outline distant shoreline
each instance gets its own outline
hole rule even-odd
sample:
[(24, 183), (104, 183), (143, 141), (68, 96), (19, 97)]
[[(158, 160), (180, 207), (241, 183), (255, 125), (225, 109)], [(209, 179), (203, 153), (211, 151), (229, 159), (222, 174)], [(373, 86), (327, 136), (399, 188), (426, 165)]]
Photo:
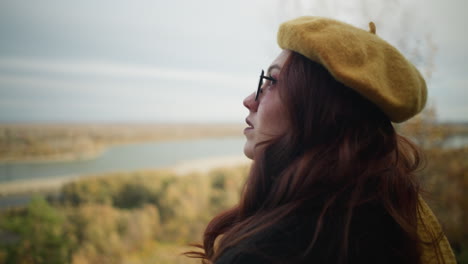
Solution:
[(58, 154), (50, 156), (26, 157), (22, 158), (10, 159), (4, 159), (0, 158), (0, 165), (9, 164), (27, 164), (48, 163), (69, 162), (87, 160), (91, 160), (96, 159), (103, 155), (106, 151), (113, 147), (125, 145), (137, 144), (152, 143), (171, 142), (178, 141), (204, 139), (229, 138), (233, 136), (216, 136), (212, 137), (192, 137), (173, 139), (161, 139), (147, 140), (135, 141), (121, 142), (109, 144), (105, 146), (100, 147), (94, 151), (83, 152), (79, 153), (72, 153)]
[[(59, 177), (33, 179), (2, 183), (0, 185), (0, 198), (15, 195), (41, 193), (58, 191), (63, 185), (70, 182), (88, 177), (96, 177), (108, 175), (108, 173), (101, 173), (103, 174), (81, 175), (67, 175)], [(237, 156), (228, 156), (204, 158), (184, 161), (179, 162), (173, 165), (166, 167), (162, 167), (151, 169), (152, 170), (170, 171), (180, 176), (181, 176), (191, 173), (205, 173), (211, 170), (218, 168), (232, 167), (244, 165), (247, 165), (252, 161), (242, 155)]]
[[(89, 160), (95, 159), (101, 156), (106, 150), (115, 145), (110, 145), (101, 148), (95, 151), (91, 151), (78, 153), (70, 153), (58, 154), (49, 156), (25, 157), (6, 158), (0, 159), (0, 165), (7, 164), (23, 164), (30, 163), (28, 164), (47, 163), (68, 162), (72, 161)], [(125, 144), (132, 144), (130, 142)]]
[(244, 125), (236, 124), (100, 124), (41, 124), (0, 124), (0, 164), (37, 163), (64, 162), (95, 159), (99, 157), (110, 148), (120, 145), (154, 142), (164, 142), (184, 140), (238, 136), (242, 136), (241, 132)]

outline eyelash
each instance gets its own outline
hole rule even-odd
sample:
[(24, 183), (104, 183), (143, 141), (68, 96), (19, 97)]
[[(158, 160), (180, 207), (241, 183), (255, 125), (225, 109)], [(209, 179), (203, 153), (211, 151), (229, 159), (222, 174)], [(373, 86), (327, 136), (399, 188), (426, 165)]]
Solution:
[[(266, 87), (265, 88), (268, 88), (276, 84), (277, 83), (277, 79), (276, 79), (270, 75), (268, 76), (264, 76), (264, 77), (266, 80), (264, 84), (266, 84)], [(259, 92), (262, 93), (263, 93), (264, 88), (261, 88), (260, 88)]]
[(277, 79), (273, 78), (271, 75), (267, 77), (272, 79), (270, 80), (271, 79), (267, 79), (266, 83), (270, 85), (267, 86), (275, 85), (277, 83)]

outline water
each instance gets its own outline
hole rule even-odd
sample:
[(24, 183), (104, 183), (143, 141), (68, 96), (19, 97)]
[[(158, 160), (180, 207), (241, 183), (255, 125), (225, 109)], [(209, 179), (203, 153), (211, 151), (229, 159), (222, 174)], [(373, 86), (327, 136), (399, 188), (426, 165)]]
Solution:
[[(163, 142), (155, 142), (113, 146), (96, 159), (64, 162), (26, 163), (12, 163), (0, 164), (0, 184), (20, 180), (69, 176), (120, 171), (130, 171), (134, 170), (158, 168), (170, 166), (182, 161), (211, 157), (242, 155), (242, 151), (245, 141), (245, 137), (236, 137), (232, 138), (204, 139)], [(456, 148), (468, 145), (468, 136), (462, 135), (452, 137), (446, 140), (442, 145), (446, 148)]]
[[(119, 171), (130, 171), (134, 170), (158, 168), (170, 166), (182, 161), (213, 157), (242, 155), (245, 141), (245, 137), (238, 137), (234, 138), (204, 139), (166, 142), (143, 143), (115, 146), (110, 148), (96, 159), (61, 162), (31, 163), (12, 163), (0, 164), (0, 185), (10, 182), (21, 180), (36, 179), (57, 178), (68, 176), (81, 175)], [(17, 206), (23, 206), (29, 202), (31, 198), (31, 194), (16, 194), (18, 195), (0, 196), (0, 210), (6, 208)], [(443, 147), (448, 148), (455, 148), (468, 146), (468, 136), (462, 135), (449, 138), (443, 143)]]
[(443, 147), (448, 149), (461, 147), (462, 146), (468, 146), (468, 135), (462, 135), (458, 136), (453, 136), (447, 139), (443, 142)]
[(245, 141), (245, 137), (236, 137), (234, 138), (202, 139), (164, 142), (155, 142), (113, 146), (96, 159), (64, 162), (26, 163), (14, 163), (0, 164), (0, 184), (20, 180), (60, 177), (74, 175), (81, 175), (120, 171), (129, 171), (143, 169), (148, 169), (164, 167), (173, 165), (181, 161), (210, 157), (225, 156), (242, 155)]

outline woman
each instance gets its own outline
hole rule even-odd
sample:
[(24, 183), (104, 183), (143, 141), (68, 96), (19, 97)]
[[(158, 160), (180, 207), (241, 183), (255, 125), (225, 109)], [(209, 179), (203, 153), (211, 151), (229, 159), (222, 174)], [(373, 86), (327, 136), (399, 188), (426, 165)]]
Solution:
[(419, 195), (419, 186), (415, 173), (420, 163), (420, 154), (414, 145), (395, 132), (391, 122), (403, 122), (421, 111), (426, 101), (426, 85), (418, 71), (393, 47), (375, 35), (375, 26), (371, 23), (371, 33), (334, 20), (314, 17), (301, 17), (281, 24), (278, 34), (278, 43), (283, 50), (268, 69), (266, 76), (262, 70), (258, 91), (244, 99), (244, 105), (250, 111), (246, 121), (248, 125), (244, 132), (247, 139), (244, 149), (245, 155), (254, 161), (239, 204), (215, 217), (206, 228), (201, 253), (191, 252), (190, 256), (201, 258), (210, 263), (455, 263), (450, 247), (435, 218)]

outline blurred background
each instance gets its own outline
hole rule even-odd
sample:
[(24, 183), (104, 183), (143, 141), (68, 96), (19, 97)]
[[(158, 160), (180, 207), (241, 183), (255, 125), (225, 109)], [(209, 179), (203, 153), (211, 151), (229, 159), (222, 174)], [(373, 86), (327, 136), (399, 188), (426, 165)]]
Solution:
[(367, 30), (370, 20), (376, 24), (378, 35), (398, 48), (421, 70), (428, 84), (429, 98), (426, 110), (410, 121), (396, 127), (422, 147), (426, 156), (426, 167), (419, 173), (429, 201), (443, 225), (460, 263), (468, 263), (468, 197), (465, 192), (468, 185), (468, 59), (466, 30), (468, 3), (462, 0), (435, 1), (409, 0), (372, 1), (368, 0), (285, 0), (217, 1), (213, 0), (69, 1), (48, 0), (38, 1), (0, 1), (0, 263), (195, 263), (179, 255), (192, 242), (200, 242), (203, 229), (213, 216), (236, 203), (250, 164), (242, 153), (244, 120), (248, 113), (241, 101), (257, 87), (259, 70), (267, 68), (280, 51), (276, 43), (276, 31), (281, 22), (302, 15), (327, 16), (347, 22)]

